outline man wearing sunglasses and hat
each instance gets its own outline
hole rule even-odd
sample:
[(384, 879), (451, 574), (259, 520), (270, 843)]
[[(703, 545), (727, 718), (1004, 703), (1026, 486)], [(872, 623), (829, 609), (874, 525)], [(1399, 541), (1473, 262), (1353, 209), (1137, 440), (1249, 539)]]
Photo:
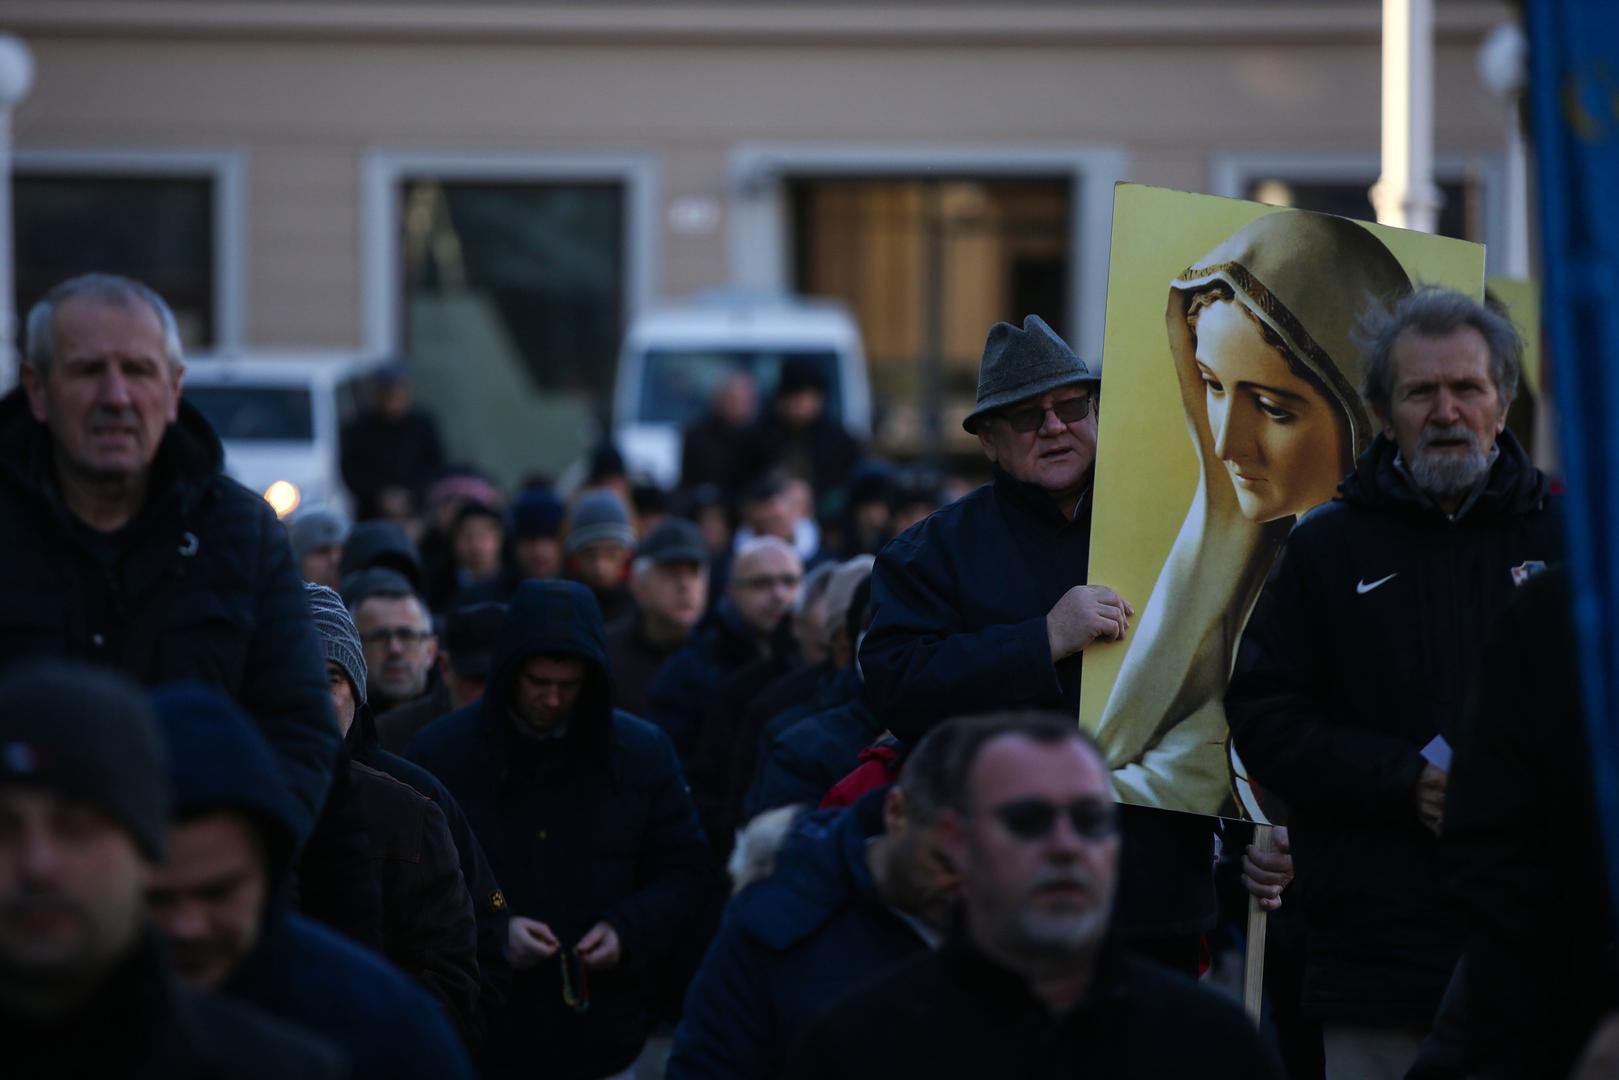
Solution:
[[(1038, 316), (1029, 315), (1021, 328), (1000, 322), (989, 331), (981, 364), (976, 407), (962, 422), (976, 436), (994, 472), (992, 481), (926, 518), (887, 545), (877, 557), (872, 579), (873, 623), (858, 657), (875, 711), (894, 733), (911, 744), (950, 716), (1015, 708), (1055, 709), (1077, 720), (1082, 651), (1093, 642), (1122, 639), (1135, 608), (1112, 588), (1087, 582), (1093, 468), (1097, 441), (1100, 375)], [(1212, 831), (1206, 819), (1132, 806), (1120, 808), (1119, 825), (1127, 854), (1122, 865), (1116, 928), (1135, 948), (1195, 976), (1202, 950), (1200, 935), (1215, 924)]]
[(1042, 1076), (1181, 1077), (1275, 1080), (1283, 1070), (1235, 1005), (1119, 948), (1108, 932), (1122, 848), (1108, 768), (1096, 746), (1066, 713), (1006, 713), (962, 721), (939, 779), (945, 802), (937, 827), (942, 858), (962, 876), (962, 916), (940, 950), (919, 955), (839, 1000), (809, 1028), (783, 1074), (789, 1078)]

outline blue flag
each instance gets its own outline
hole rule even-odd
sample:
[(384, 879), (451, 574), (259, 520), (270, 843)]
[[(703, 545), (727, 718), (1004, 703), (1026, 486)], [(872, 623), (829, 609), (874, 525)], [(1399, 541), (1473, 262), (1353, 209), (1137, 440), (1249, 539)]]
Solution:
[(1619, 25), (1612, 0), (1536, 0), (1526, 5), (1531, 63), (1529, 92), (1538, 170), (1543, 266), (1543, 324), (1560, 418), (1562, 462), (1568, 486), (1566, 506), (1582, 684), (1610, 895), (1619, 904)]

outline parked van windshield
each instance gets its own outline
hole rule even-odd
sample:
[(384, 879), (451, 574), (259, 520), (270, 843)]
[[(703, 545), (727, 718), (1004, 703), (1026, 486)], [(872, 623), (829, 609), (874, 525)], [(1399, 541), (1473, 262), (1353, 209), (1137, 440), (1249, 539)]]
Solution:
[(669, 423), (683, 428), (701, 419), (716, 388), (729, 374), (741, 370), (753, 375), (761, 402), (767, 402), (774, 393), (783, 366), (789, 361), (809, 360), (821, 371), (826, 387), (826, 416), (841, 421), (840, 377), (837, 353), (825, 350), (806, 351), (711, 349), (649, 349), (644, 360), (638, 423)]
[(183, 398), (202, 412), (222, 440), (277, 441), (312, 441), (314, 436), (311, 392), (307, 388), (282, 385), (238, 385), (225, 386), (184, 386)]

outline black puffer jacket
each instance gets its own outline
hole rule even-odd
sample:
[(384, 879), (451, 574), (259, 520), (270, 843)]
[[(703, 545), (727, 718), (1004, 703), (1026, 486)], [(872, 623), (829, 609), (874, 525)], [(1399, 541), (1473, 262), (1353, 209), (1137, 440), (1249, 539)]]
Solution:
[(0, 597), (0, 663), (32, 655), (68, 656), (116, 666), (146, 684), (189, 679), (219, 687), (238, 701), (261, 727), (299, 804), (299, 839), (308, 835), (330, 783), (338, 738), (318, 642), (284, 530), (264, 500), (222, 474), (223, 447), (203, 416), (183, 400), (154, 461), (147, 505), (122, 532), (119, 557), (102, 563), (107, 541), (75, 519), (56, 493), (48, 431), (33, 418), (20, 388), (0, 401)]
[[(512, 914), (542, 921), (569, 950), (599, 921), (607, 921), (620, 937), (622, 960), (613, 968), (588, 974), (589, 1010), (578, 1013), (564, 1004), (561, 966), (556, 958), (515, 974), (509, 1003), (490, 1031), (482, 1061), (484, 1076), (591, 1078), (614, 1074), (634, 1062), (646, 1038), (646, 963), (680, 940), (710, 875), (707, 851), (673, 747), (658, 728), (612, 708), (601, 612), (586, 587), (567, 581), (528, 581), (511, 600), (486, 696), (423, 729), (406, 755), (435, 774), (459, 801), (505, 890)], [(522, 662), (537, 654), (574, 656), (586, 661), (588, 674), (562, 739), (541, 739), (517, 728), (510, 702)]]
[[(1077, 654), (1052, 663), (1045, 615), (1071, 587), (1087, 582), (1091, 504), (1087, 493), (1072, 521), (1065, 519), (1047, 493), (997, 470), (995, 480), (929, 516), (889, 543), (877, 557), (871, 581), (875, 618), (859, 653), (869, 701), (879, 723), (913, 746), (934, 725), (955, 716), (1013, 708), (1050, 708), (1078, 716), (1082, 660)], [(1202, 932), (1214, 926), (1213, 828), (1208, 818), (1126, 805), (1119, 810), (1124, 852), (1114, 923), (1128, 938)]]
[(1286, 800), (1292, 812), (1292, 841), (1309, 935), (1304, 1004), (1324, 1018), (1428, 1022), (1463, 944), (1463, 913), (1442, 887), (1438, 840), (1418, 819), (1415, 786), (1424, 763), (1420, 750), (1440, 733), (1455, 745), (1460, 721), (1479, 677), (1486, 635), (1514, 592), (1514, 568), (1561, 557), (1561, 528), (1548, 503), (1546, 481), (1507, 432), (1485, 489), (1457, 518), (1450, 518), (1419, 492), (1396, 465), (1396, 446), (1380, 435), (1340, 487), (1343, 497), (1304, 516), (1290, 536), (1246, 630), (1225, 701), (1235, 745), (1255, 782)]

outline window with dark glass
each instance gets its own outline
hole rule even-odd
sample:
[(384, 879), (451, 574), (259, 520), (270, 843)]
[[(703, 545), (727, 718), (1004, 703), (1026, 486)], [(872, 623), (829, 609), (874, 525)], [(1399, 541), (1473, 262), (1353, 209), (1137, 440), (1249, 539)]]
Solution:
[(452, 454), (477, 461), (509, 483), (534, 470), (558, 470), (576, 456), (609, 407), (626, 306), (624, 184), (612, 181), (495, 181), (410, 178), (400, 185), (403, 293), (401, 339), (421, 401), (436, 412)]
[(984, 336), (995, 321), (1021, 322), (1025, 315), (1038, 314), (1062, 334), (1070, 331), (1072, 184), (1068, 178), (969, 177), (892, 178), (818, 177), (790, 181), (795, 288), (804, 294), (834, 297), (848, 305), (860, 326), (872, 380), (876, 442), (897, 454), (936, 453), (965, 445), (953, 420), (971, 409)]
[(208, 349), (217, 343), (214, 214), (214, 179), (194, 176), (138, 177), (22, 172), (13, 181), (13, 218), (19, 327), (29, 308), (57, 283), (82, 273), (100, 271), (125, 275), (144, 282), (163, 296), (174, 312), (186, 350)]

